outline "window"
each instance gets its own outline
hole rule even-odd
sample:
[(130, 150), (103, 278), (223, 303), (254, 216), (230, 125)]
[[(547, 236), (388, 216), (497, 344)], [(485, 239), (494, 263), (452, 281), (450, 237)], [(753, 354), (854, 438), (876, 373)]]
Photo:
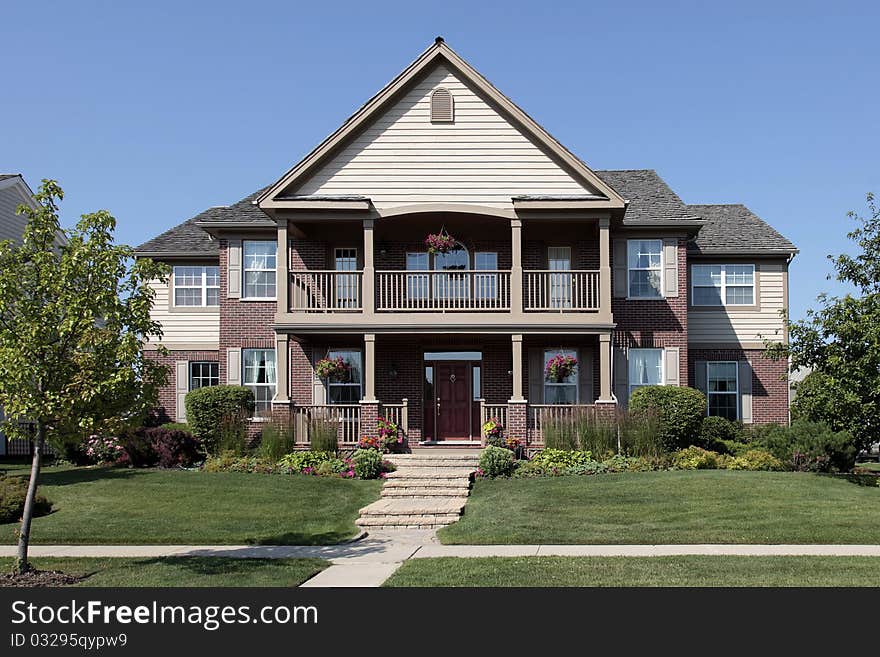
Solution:
[(216, 362), (208, 362), (194, 361), (189, 363), (190, 371), (190, 382), (189, 389), (194, 390), (199, 388), (219, 385), (219, 364)]
[(338, 382), (327, 380), (328, 404), (347, 404), (358, 403), (362, 397), (362, 389), (363, 371), (361, 350), (334, 349), (328, 351), (327, 358), (334, 359), (341, 356), (350, 367), (350, 375), (347, 380)]
[[(428, 299), (429, 281), (428, 274), (407, 274), (407, 297), (410, 299)], [(429, 255), (425, 252), (408, 252), (406, 255), (406, 267), (407, 271), (428, 271), (429, 267)]]
[(692, 303), (696, 306), (720, 306), (755, 305), (755, 288), (754, 284), (755, 266), (750, 264), (738, 265), (693, 265), (692, 270)]
[(174, 305), (182, 307), (196, 307), (219, 306), (219, 266), (174, 266), (173, 274)]
[(574, 349), (559, 349), (555, 350), (545, 350), (544, 353), (542, 375), (544, 382), (544, 404), (575, 404), (578, 400), (578, 372), (580, 363), (572, 374), (559, 383), (547, 381), (544, 374), (547, 364), (552, 357), (559, 355), (577, 357), (577, 351)]
[(454, 118), (454, 108), (452, 96), (448, 89), (441, 87), (433, 91), (430, 102), (431, 122), (452, 122)]
[(244, 274), (244, 297), (252, 299), (276, 299), (276, 269), (277, 249), (275, 241), (244, 241), (243, 246)]
[(474, 401), (478, 401), (481, 397), (481, 365), (472, 365), (472, 397)]
[(243, 354), (243, 385), (249, 388), (254, 392), (255, 402), (255, 417), (261, 417), (271, 409), (271, 401), (275, 394), (277, 381), (275, 349), (244, 349)]
[(738, 420), (738, 362), (733, 361), (729, 362), (707, 362), (707, 382), (708, 414), (724, 417), (733, 421)]
[[(549, 276), (549, 299), (551, 308), (571, 308), (571, 286), (572, 280), (570, 274), (552, 273)], [(548, 270), (555, 271), (571, 271), (571, 247), (548, 247)]]
[[(478, 299), (495, 299), (498, 293), (497, 280), (497, 274), (476, 274), (474, 283), (475, 289), (475, 297)], [(481, 270), (496, 271), (498, 268), (498, 256), (497, 252), (476, 252), (474, 256), (474, 268), (479, 271)]]
[(433, 279), (434, 289), (434, 297), (438, 299), (454, 300), (467, 299), (469, 295), (469, 281), (466, 274), (459, 274), (454, 272), (469, 270), (469, 254), (466, 248), (459, 244), (454, 250), (434, 255), (434, 271), (450, 272), (445, 274), (436, 274)]
[[(358, 276), (354, 274), (341, 274), (336, 276), (336, 284), (335, 288), (337, 308), (358, 308), (359, 304)], [(357, 271), (357, 248), (336, 248), (334, 253), (335, 271)]]
[(663, 297), (661, 280), (662, 274), (662, 240), (629, 240), (627, 244), (628, 252), (628, 297), (633, 298), (651, 299)]
[(628, 370), (629, 390), (630, 396), (636, 388), (651, 385), (661, 385), (663, 381), (663, 349), (630, 349), (628, 356)]

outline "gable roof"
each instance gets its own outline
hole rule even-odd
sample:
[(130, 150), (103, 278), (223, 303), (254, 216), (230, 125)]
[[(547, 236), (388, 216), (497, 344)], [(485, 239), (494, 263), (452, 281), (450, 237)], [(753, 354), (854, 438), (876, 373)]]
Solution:
[(689, 252), (696, 254), (736, 254), (795, 255), (798, 251), (795, 245), (745, 206), (741, 204), (695, 204), (688, 206), (692, 211), (706, 221), (694, 240), (689, 243)]
[(623, 208), (623, 199), (585, 164), (563, 146), (536, 122), (467, 63), (439, 38), (393, 80), (369, 100), (326, 139), (257, 198), (256, 203), (266, 210), (298, 202), (288, 194), (284, 200), (278, 199), (288, 190), (296, 191), (297, 186), (306, 180), (324, 162), (341, 147), (352, 139), (427, 71), (436, 65), (446, 65), (465, 81), (474, 86), (512, 122), (533, 140), (547, 149), (572, 176), (590, 189), (597, 191), (607, 203), (606, 207)]
[(697, 221), (699, 218), (693, 210), (683, 202), (660, 176), (652, 169), (640, 169), (636, 170), (597, 170), (596, 174), (614, 188), (628, 203), (623, 221), (624, 225), (656, 223), (660, 224), (672, 221)]

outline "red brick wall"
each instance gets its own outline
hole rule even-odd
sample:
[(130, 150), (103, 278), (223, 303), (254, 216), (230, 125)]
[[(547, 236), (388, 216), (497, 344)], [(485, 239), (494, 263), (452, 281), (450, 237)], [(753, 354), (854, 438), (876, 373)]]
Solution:
[(170, 351), (164, 356), (160, 356), (154, 351), (148, 351), (147, 355), (166, 367), (168, 374), (167, 384), (159, 389), (159, 404), (155, 410), (154, 419), (159, 423), (172, 422), (176, 421), (176, 373), (175, 362), (183, 360), (194, 361), (219, 362), (218, 351), (208, 350), (203, 351)]
[(787, 366), (786, 361), (774, 361), (766, 358), (761, 350), (725, 349), (715, 349), (692, 346), (689, 352), (688, 379), (689, 385), (695, 386), (695, 361), (736, 361), (747, 360), (752, 366), (752, 415), (754, 424), (775, 423), (787, 424), (789, 420)]

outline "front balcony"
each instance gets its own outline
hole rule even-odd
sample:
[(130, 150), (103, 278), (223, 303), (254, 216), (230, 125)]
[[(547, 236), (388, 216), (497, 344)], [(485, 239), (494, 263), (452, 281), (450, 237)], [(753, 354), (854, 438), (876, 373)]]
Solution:
[[(374, 307), (376, 313), (447, 313), (476, 312), (509, 313), (513, 310), (512, 297), (522, 298), (522, 311), (530, 313), (598, 313), (601, 308), (600, 272), (596, 270), (528, 270), (523, 272), (522, 296), (512, 294), (513, 277), (511, 270), (457, 270), (440, 272), (418, 271), (376, 271), (373, 288), (375, 292)], [(315, 271), (292, 271), (290, 277), (290, 313), (364, 313), (364, 271)]]

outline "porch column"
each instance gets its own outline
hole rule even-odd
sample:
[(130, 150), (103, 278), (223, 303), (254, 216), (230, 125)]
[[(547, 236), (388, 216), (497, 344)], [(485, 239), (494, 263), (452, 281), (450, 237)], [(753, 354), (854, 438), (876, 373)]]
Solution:
[(511, 227), (511, 244), (512, 256), (510, 301), (512, 314), (521, 314), (523, 311), (523, 279), (522, 254), (522, 219), (511, 219), (510, 223)]
[(276, 275), (277, 313), (286, 313), (290, 312), (290, 305), (289, 301), (290, 287), (289, 269), (290, 251), (288, 235), (288, 223), (286, 219), (278, 221)]
[(272, 404), (285, 404), (289, 403), (289, 390), (290, 384), (289, 365), (289, 341), (288, 334), (276, 333), (275, 338), (276, 368), (276, 393), (272, 400)]
[(364, 314), (373, 314), (375, 310), (375, 278), (374, 255), (374, 227), (375, 219), (363, 219), (363, 232), (364, 264), (362, 290), (363, 299), (362, 304)]
[(512, 354), (513, 358), (512, 369), (512, 394), (511, 401), (518, 402), (524, 401), (523, 390), (522, 346), (523, 334), (512, 334)]
[(611, 310), (611, 276), (610, 253), (610, 218), (601, 218), (599, 221), (599, 251), (600, 303), (600, 310), (610, 316)]
[(612, 353), (611, 348), (611, 333), (603, 333), (599, 335), (599, 371), (600, 393), (597, 402), (602, 403), (614, 402), (611, 396), (612, 381), (611, 366)]
[(364, 334), (364, 341), (365, 346), (364, 353), (365, 386), (363, 402), (377, 402), (375, 392), (375, 334)]

